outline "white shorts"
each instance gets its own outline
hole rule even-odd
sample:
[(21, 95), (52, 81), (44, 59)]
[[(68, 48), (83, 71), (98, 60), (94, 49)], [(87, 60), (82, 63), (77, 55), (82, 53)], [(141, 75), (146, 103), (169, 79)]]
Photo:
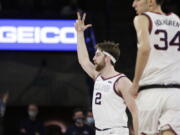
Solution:
[(127, 128), (111, 128), (113, 129), (109, 129), (104, 131), (100, 131), (96, 130), (96, 135), (129, 135), (129, 129)]
[(147, 135), (155, 135), (159, 133), (160, 131), (165, 130), (166, 127), (170, 128), (178, 135), (180, 135), (180, 89), (172, 88), (155, 88), (153, 89), (148, 89), (140, 92), (136, 100), (136, 102), (138, 107), (139, 115), (138, 113), (139, 121), (139, 129), (140, 133), (144, 133)]

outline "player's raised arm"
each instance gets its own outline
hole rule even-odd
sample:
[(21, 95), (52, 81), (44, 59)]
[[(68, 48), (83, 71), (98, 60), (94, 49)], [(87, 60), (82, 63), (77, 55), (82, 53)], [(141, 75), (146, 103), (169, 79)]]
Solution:
[(98, 72), (96, 71), (94, 66), (92, 62), (90, 61), (88, 53), (85, 42), (84, 36), (84, 32), (87, 28), (92, 26), (91, 24), (85, 25), (85, 21), (86, 15), (84, 12), (82, 19), (79, 12), (77, 12), (77, 19), (75, 24), (75, 28), (77, 32), (77, 48), (78, 60), (80, 64), (85, 71), (90, 77), (94, 79), (97, 76)]

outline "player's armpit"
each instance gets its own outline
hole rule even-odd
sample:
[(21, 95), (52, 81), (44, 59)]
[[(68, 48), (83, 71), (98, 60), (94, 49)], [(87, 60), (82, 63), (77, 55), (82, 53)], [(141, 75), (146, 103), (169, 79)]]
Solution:
[(91, 78), (95, 80), (99, 73), (99, 71), (98, 73), (95, 69), (95, 66), (91, 63), (93, 62), (88, 61), (84, 61), (86, 62), (80, 63), (80, 64), (83, 69)]

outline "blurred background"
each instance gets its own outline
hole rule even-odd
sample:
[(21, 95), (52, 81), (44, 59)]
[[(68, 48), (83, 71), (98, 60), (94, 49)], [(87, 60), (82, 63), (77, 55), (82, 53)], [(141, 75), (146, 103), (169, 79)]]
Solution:
[[(76, 108), (82, 108), (86, 112), (91, 106), (91, 100), (93, 88), (93, 82), (83, 71), (78, 63), (76, 51), (0, 51), (0, 97), (3, 98), (8, 92), (8, 99), (6, 105), (6, 111), (3, 119), (4, 130), (6, 135), (19, 135), (19, 123), (27, 114), (27, 106), (30, 104), (35, 104), (39, 106), (40, 118), (44, 123), (51, 120), (55, 120), (63, 122), (67, 125), (72, 123), (73, 110)], [(120, 44), (121, 56), (116, 66), (117, 70), (127, 75), (131, 80), (133, 77), (136, 55), (136, 37), (133, 25), (133, 20), (135, 13), (132, 7), (132, 0), (126, 0), (122, 1), (116, 0), (0, 0), (0, 19), (46, 19), (55, 20), (59, 19), (72, 20), (76, 19), (76, 11), (87, 12), (87, 23), (91, 23), (93, 27), (85, 32), (87, 46), (91, 59), (94, 54), (94, 45), (98, 42), (106, 40), (112, 40)], [(170, 11), (180, 15), (180, 0), (166, 0), (163, 9), (168, 13)]]

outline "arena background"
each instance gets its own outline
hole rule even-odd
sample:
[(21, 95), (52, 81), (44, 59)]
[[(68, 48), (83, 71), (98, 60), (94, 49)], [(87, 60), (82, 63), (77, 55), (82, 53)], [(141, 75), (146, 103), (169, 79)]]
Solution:
[[(34, 103), (40, 106), (40, 110), (42, 119), (49, 119), (54, 118), (63, 119), (69, 121), (71, 120), (72, 109), (76, 107), (87, 108), (90, 106), (93, 86), (93, 82), (83, 71), (77, 61), (77, 52), (54, 52), (42, 51), (44, 52), (36, 51), (37, 52), (29, 51), (0, 51), (0, 95), (8, 91), (9, 93), (9, 100), (7, 105), (7, 109), (5, 117), (6, 129), (8, 129), (8, 135), (16, 134), (16, 127), (12, 125), (17, 123), (21, 116), (25, 114), (27, 104)], [(93, 28), (86, 32), (86, 37), (89, 38), (88, 43), (88, 48), (91, 58), (93, 57), (94, 51), (93, 47), (95, 43), (105, 40), (112, 40), (120, 44), (121, 56), (116, 66), (117, 70), (124, 73), (132, 79), (133, 75), (136, 55), (136, 37), (133, 25), (133, 20), (135, 13), (132, 7), (132, 0), (85, 0), (0, 0), (0, 18), (17, 19), (75, 19), (77, 10), (82, 11), (87, 13), (87, 23), (92, 23)], [(172, 11), (180, 15), (180, 0), (166, 0), (164, 8), (166, 12)]]

